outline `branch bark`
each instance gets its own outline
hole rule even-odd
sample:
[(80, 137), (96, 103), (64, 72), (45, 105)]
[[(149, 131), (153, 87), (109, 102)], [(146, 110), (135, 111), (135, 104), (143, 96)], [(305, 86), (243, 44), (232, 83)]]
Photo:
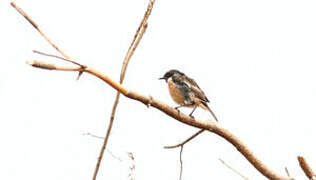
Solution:
[(316, 175), (305, 159), (304, 157), (300, 156), (297, 157), (297, 158), (299, 162), (299, 164), (301, 168), (304, 172), (307, 177), (311, 180), (312, 180), (316, 179)]

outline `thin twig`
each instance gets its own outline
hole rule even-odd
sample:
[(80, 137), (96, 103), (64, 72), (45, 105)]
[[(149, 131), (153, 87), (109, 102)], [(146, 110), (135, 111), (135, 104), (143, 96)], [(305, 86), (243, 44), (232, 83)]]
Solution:
[(180, 173), (179, 180), (181, 180), (182, 176), (183, 168), (182, 155), (183, 149), (185, 144), (189, 142), (189, 141), (193, 139), (197, 136), (203, 132), (204, 132), (204, 129), (202, 129), (200, 130), (188, 138), (184, 141), (178, 144), (170, 146), (164, 146), (164, 148), (168, 149), (180, 147), (181, 148), (180, 151)]
[(203, 132), (204, 132), (204, 129), (202, 129), (200, 130), (188, 138), (184, 141), (178, 144), (170, 146), (164, 146), (164, 148), (168, 149), (180, 147), (181, 148), (180, 151), (180, 173), (179, 180), (181, 180), (182, 176), (183, 168), (182, 155), (183, 149), (185, 144), (189, 142), (189, 141), (193, 139), (197, 136)]
[(131, 159), (131, 164), (129, 173), (128, 178), (129, 176), (130, 180), (134, 180), (135, 178), (134, 177), (136, 165), (135, 164), (135, 159), (132, 152), (127, 152), (128, 157)]
[[(46, 41), (62, 55), (65, 59), (62, 60), (64, 60), (80, 66), (82, 67), (80, 68), (84, 68), (87, 67), (76, 62), (68, 55), (63, 51), (54, 43), (49, 39), (47, 35), (43, 32), (31, 17), (22, 9), (13, 2), (11, 2), (11, 6), (15, 8), (32, 26), (37, 30)], [(81, 75), (82, 75), (83, 71), (79, 71), (77, 78), (77, 81)], [(40, 52), (35, 52), (38, 53)], [(44, 55), (43, 53), (42, 55)]]
[[(150, 0), (145, 14), (138, 29), (130, 46), (124, 59), (121, 71), (120, 80), (120, 84), (122, 84), (125, 76), (126, 71), (129, 61), (143, 36), (147, 27), (147, 19), (148, 19), (153, 7), (155, 0)], [(96, 179), (105, 149), (109, 138), (114, 121), (115, 114), (116, 110), (119, 100), (120, 96), (120, 92), (118, 91), (113, 105), (109, 124), (108, 127), (105, 137), (99, 156), (94, 172), (93, 176), (93, 180), (97, 180)]]
[(251, 180), (245, 176), (241, 173), (229, 165), (224, 161), (220, 158), (219, 157), (219, 161), (221, 161), (226, 167), (230, 169), (234, 172), (240, 176), (244, 179), (247, 180)]
[[(109, 154), (115, 159), (121, 162), (122, 162), (122, 159), (115, 155), (114, 155), (113, 151), (112, 153), (109, 149), (106, 149)], [(91, 136), (91, 137), (99, 139), (104, 139), (104, 137), (99, 136), (89, 133), (83, 133), (83, 135)]]
[(203, 129), (200, 130), (188, 138), (184, 141), (178, 144), (169, 146), (164, 146), (164, 148), (168, 149), (180, 147), (181, 145), (181, 147), (188, 142), (200, 134), (205, 130)]
[(287, 167), (285, 167), (285, 170), (288, 177), (291, 177)]
[(100, 139), (104, 139), (104, 137), (99, 136), (89, 133), (83, 133), (83, 135), (88, 136), (89, 136)]
[(183, 148), (185, 146), (181, 145), (180, 154), (180, 171), (179, 180), (183, 179), (182, 178), (183, 166), (183, 162), (182, 158)]
[(305, 159), (304, 157), (300, 156), (297, 157), (297, 158), (299, 162), (299, 164), (301, 168), (304, 172), (306, 176), (310, 179), (315, 179), (316, 177), (316, 175)]
[(49, 54), (35, 50), (33, 50), (33, 53), (36, 53), (42, 55), (56, 58), (69, 62), (82, 67), (85, 67), (85, 65), (83, 65), (79, 63), (78, 63), (75, 61), (68, 59), (55, 55)]
[(67, 59), (69, 60), (67, 61), (72, 61), (70, 56), (69, 56), (64, 52), (54, 43), (49, 39), (46, 35), (39, 27), (31, 17), (18, 6), (13, 2), (11, 2), (11, 6), (15, 8), (22, 16), (24, 16), (25, 19), (36, 29), (47, 42), (58, 51), (61, 55)]

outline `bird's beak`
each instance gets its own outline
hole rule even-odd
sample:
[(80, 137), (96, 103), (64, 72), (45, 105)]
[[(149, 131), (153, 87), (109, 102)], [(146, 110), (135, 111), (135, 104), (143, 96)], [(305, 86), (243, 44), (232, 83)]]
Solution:
[(158, 79), (161, 80), (165, 80), (167, 83), (167, 79), (165, 77), (161, 77), (161, 78)]

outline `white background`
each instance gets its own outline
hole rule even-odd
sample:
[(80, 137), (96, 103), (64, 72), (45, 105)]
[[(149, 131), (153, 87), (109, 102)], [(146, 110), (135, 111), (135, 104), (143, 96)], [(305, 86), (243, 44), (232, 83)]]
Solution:
[[(255, 0), (188, 1), (178, 0), (166, 1), (158, 0), (153, 10), (146, 33), (130, 62), (124, 84), (128, 88), (158, 98), (171, 105), (175, 106), (168, 94), (166, 83), (158, 80), (167, 70), (175, 68), (184, 72), (195, 79), (211, 101), (210, 106), (217, 115), (221, 125), (230, 130), (248, 145), (261, 160), (278, 173), (285, 175), (284, 167), (288, 167), (291, 175), (297, 179), (306, 178), (300, 169), (296, 157), (302, 154), (316, 171), (315, 121), (316, 93), (315, 72), (316, 46), (316, 1), (272, 0), (261, 1)], [(32, 68), (24, 63), (28, 60), (43, 60), (58, 64), (61, 61), (33, 54), (33, 49), (58, 55), (27, 21), (12, 8), (7, 0), (0, 0), (0, 7), (0, 63), (0, 179), (12, 180), (25, 179), (67, 180), (71, 179), (82, 180), (91, 179), (103, 140), (82, 135), (87, 132), (104, 137), (116, 92), (98, 79), (86, 73), (76, 82), (77, 73), (48, 71)], [(65, 1), (60, 0), (48, 1), (25, 0), (15, 2), (20, 6), (35, 20), (46, 34), (68, 54), (82, 63), (95, 68), (118, 81), (122, 61), (147, 6), (148, 0), (78, 1), (71, 0)], [(121, 157), (122, 163), (106, 152), (102, 163), (98, 179), (128, 179), (129, 167), (131, 163), (125, 152), (133, 152), (135, 159), (135, 175), (137, 180), (157, 179), (176, 180), (179, 175), (179, 149), (167, 150), (162, 146), (178, 143), (198, 130), (180, 123), (153, 108), (149, 108), (138, 102), (121, 97), (108, 147), (116, 156)], [(204, 133), (185, 146), (183, 154), (183, 180), (224, 179), (242, 179), (218, 161), (219, 157), (251, 179), (266, 179), (256, 171), (234, 147), (218, 136), (210, 133)], [(211, 116), (206, 112), (197, 109), (195, 117), (207, 120)], [(181, 110), (188, 113), (189, 109)]]

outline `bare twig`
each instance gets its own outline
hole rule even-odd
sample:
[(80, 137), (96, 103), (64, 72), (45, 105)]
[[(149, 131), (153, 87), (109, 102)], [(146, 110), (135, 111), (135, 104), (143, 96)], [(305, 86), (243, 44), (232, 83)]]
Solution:
[(83, 65), (79, 63), (78, 63), (75, 61), (68, 59), (55, 55), (49, 54), (35, 50), (33, 50), (33, 52), (41, 55), (52, 57), (60, 59), (74, 64), (82, 67), (85, 67), (85, 65)]
[(300, 156), (297, 157), (297, 158), (299, 162), (299, 164), (301, 168), (304, 172), (306, 176), (310, 179), (311, 179), (311, 180), (316, 178), (316, 175), (305, 159), (304, 157)]
[(11, 2), (11, 6), (15, 8), (22, 16), (24, 16), (25, 19), (36, 29), (47, 42), (53, 47), (64, 57), (69, 61), (72, 61), (70, 56), (69, 56), (64, 52), (54, 43), (49, 39), (46, 35), (39, 27), (31, 17), (18, 6), (13, 2)]
[[(90, 136), (94, 138), (100, 139), (104, 139), (104, 137), (99, 136), (89, 133), (83, 133), (83, 135)], [(106, 149), (109, 154), (115, 159), (116, 159), (121, 162), (122, 162), (122, 159), (115, 155), (114, 156), (114, 152), (113, 154), (109, 149)]]
[(169, 146), (164, 146), (164, 148), (169, 149), (174, 148), (181, 147), (188, 142), (200, 134), (205, 130), (203, 129), (200, 130), (188, 138), (184, 141), (178, 144)]
[(131, 161), (130, 169), (128, 177), (131, 179), (129, 180), (134, 180), (135, 178), (134, 177), (136, 165), (135, 164), (135, 159), (132, 152), (127, 152), (128, 157), (132, 160)]
[(181, 145), (180, 154), (180, 173), (179, 180), (183, 179), (182, 178), (183, 166), (183, 162), (182, 158), (183, 148), (185, 146)]
[(287, 167), (285, 167), (285, 170), (288, 177), (291, 177)]
[(229, 165), (224, 161), (220, 158), (219, 157), (219, 161), (221, 161), (226, 167), (230, 169), (234, 172), (240, 176), (244, 179), (247, 180), (251, 180), (245, 176), (234, 168)]
[[(144, 34), (147, 27), (147, 19), (148, 19), (153, 7), (155, 0), (150, 0), (149, 4), (148, 5), (147, 10), (144, 16), (131, 44), (124, 59), (121, 71), (120, 80), (120, 84), (122, 84), (125, 76), (126, 71), (129, 61), (138, 45)], [(118, 91), (113, 105), (109, 124), (108, 127), (105, 137), (99, 156), (94, 172), (93, 176), (93, 180), (95, 180), (98, 173), (98, 172), (105, 149), (110, 135), (114, 120), (116, 110), (119, 100), (120, 96), (120, 92)]]
[(202, 129), (200, 130), (188, 138), (184, 141), (178, 144), (170, 146), (164, 146), (164, 148), (168, 149), (180, 147), (181, 148), (180, 151), (180, 173), (179, 180), (181, 180), (182, 177), (183, 167), (182, 154), (184, 146), (186, 143), (193, 139), (204, 131), (204, 129)]
[(27, 61), (26, 63), (34, 67), (35, 67), (48, 70), (52, 70), (69, 71), (81, 71), (84, 70), (80, 67), (73, 67), (63, 66), (59, 66), (52, 64), (41, 61), (36, 61), (36, 60), (34, 61)]
[(83, 135), (88, 136), (89, 136), (100, 139), (104, 139), (104, 137), (99, 136), (89, 133), (83, 133)]
[[(32, 26), (36, 29), (47, 42), (61, 54), (64, 58), (63, 60), (70, 62), (77, 65), (81, 66), (81, 68), (85, 68), (85, 66), (78, 63), (73, 60), (72, 59), (72, 58), (59, 48), (56, 44), (51, 41), (48, 37), (39, 27), (31, 17), (22, 9), (13, 2), (11, 2), (11, 6), (15, 8)], [(81, 75), (82, 75), (83, 71), (79, 71), (77, 78), (77, 81)], [(41, 54), (41, 52), (35, 51), (33, 51), (33, 52)], [(42, 53), (42, 55), (46, 55), (48, 54)], [(53, 56), (54, 58), (54, 55), (50, 55)]]

